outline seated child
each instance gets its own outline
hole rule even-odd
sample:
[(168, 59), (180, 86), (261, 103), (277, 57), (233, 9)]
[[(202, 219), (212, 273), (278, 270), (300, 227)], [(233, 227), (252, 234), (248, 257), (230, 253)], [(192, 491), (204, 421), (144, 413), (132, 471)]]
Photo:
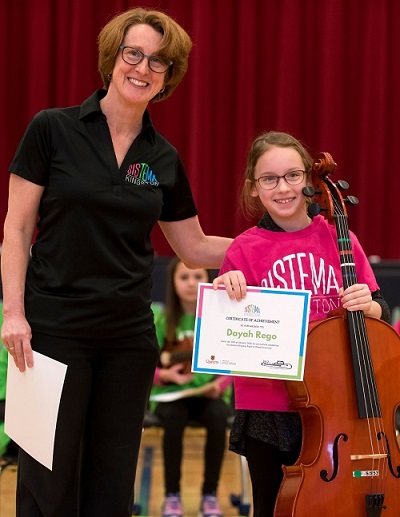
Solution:
[[(183, 515), (182, 503), (180, 494), (181, 466), (183, 446), (183, 433), (189, 419), (198, 421), (206, 428), (207, 434), (204, 456), (204, 478), (201, 492), (200, 513), (201, 517), (222, 517), (222, 513), (216, 495), (226, 443), (226, 424), (229, 413), (231, 393), (231, 379), (227, 377), (190, 372), (190, 360), (193, 344), (198, 282), (210, 282), (208, 271), (204, 269), (188, 269), (177, 257), (169, 263), (167, 285), (166, 304), (163, 311), (155, 310), (155, 322), (158, 340), (161, 351), (161, 360), (155, 374), (152, 396), (170, 392), (176, 394), (176, 400), (168, 402), (150, 402), (150, 408), (161, 420), (163, 427), (163, 445), (165, 496), (162, 512), (163, 517), (177, 517)], [(189, 388), (199, 388), (202, 393), (196, 396), (182, 397), (182, 391)]]

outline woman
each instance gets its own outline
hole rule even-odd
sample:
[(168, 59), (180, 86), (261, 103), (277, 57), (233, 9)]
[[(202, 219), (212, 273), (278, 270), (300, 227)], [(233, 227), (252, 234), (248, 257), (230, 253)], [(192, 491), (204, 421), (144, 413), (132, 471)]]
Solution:
[[(342, 307), (350, 311), (363, 311), (365, 315), (389, 321), (389, 309), (381, 294), (371, 267), (355, 235), (351, 234), (353, 251), (359, 282), (343, 290), (341, 271), (335, 228), (319, 215), (312, 219), (307, 210), (307, 202), (302, 189), (312, 184), (311, 176), (312, 160), (304, 146), (291, 135), (279, 131), (260, 134), (254, 141), (249, 153), (242, 195), (243, 206), (248, 213), (261, 215), (260, 222), (236, 238), (228, 250), (218, 277), (214, 281), (214, 289), (220, 284), (225, 285), (229, 298), (240, 300), (245, 296), (247, 285), (275, 288), (308, 289), (312, 292), (309, 317), (311, 322), (328, 317), (327, 307)], [(282, 465), (292, 465), (299, 455), (302, 435), (299, 413), (290, 410), (290, 401), (284, 380), (235, 377), (235, 417), (230, 436), (230, 449), (247, 457), (253, 490), (254, 517), (273, 517), (276, 498), (283, 476)]]
[[(201, 229), (185, 171), (177, 151), (155, 130), (146, 109), (149, 103), (165, 99), (171, 94), (186, 72), (191, 43), (189, 36), (176, 22), (162, 12), (135, 8), (114, 17), (101, 31), (99, 37), (99, 69), (105, 86), (79, 106), (41, 111), (30, 122), (10, 167), (9, 206), (6, 219), (2, 256), (4, 308), (3, 341), (21, 372), (33, 366), (32, 349), (68, 365), (56, 430), (53, 470), (49, 471), (24, 452), (20, 455), (17, 494), (17, 516), (129, 516), (144, 413), (159, 354), (150, 305), (150, 294), (153, 253), (149, 235), (157, 221), (174, 251), (190, 267), (216, 267), (220, 264), (229, 239), (205, 236)], [(30, 255), (31, 242), (38, 216), (38, 233)]]

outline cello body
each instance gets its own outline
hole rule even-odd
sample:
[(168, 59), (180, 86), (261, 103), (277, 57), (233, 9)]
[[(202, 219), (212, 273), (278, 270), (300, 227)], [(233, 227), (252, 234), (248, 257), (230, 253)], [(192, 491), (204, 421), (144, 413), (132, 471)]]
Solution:
[[(287, 385), (293, 408), (299, 412), (303, 426), (303, 440), (301, 453), (295, 465), (283, 468), (284, 476), (277, 499), (274, 517), (400, 517), (400, 449), (396, 437), (395, 414), (400, 402), (400, 337), (390, 325), (374, 318), (365, 318), (377, 390), (380, 395), (381, 418), (359, 418), (347, 320), (339, 315), (319, 322), (309, 330), (304, 376), (302, 382), (288, 381)], [(371, 454), (371, 441), (381, 446), (375, 454)], [(375, 497), (383, 497), (381, 507), (374, 507)]]

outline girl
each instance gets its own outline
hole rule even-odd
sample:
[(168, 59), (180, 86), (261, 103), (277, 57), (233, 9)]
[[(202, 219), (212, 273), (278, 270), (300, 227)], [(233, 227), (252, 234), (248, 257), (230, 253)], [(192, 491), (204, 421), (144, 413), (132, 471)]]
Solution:
[[(166, 307), (164, 312), (155, 315), (156, 332), (161, 352), (161, 365), (156, 370), (152, 395), (170, 392), (178, 392), (177, 399), (171, 402), (153, 403), (151, 408), (161, 420), (164, 431), (163, 438), (164, 472), (166, 498), (163, 507), (163, 517), (178, 517), (183, 515), (180, 494), (180, 486), (182, 451), (183, 433), (189, 419), (199, 421), (207, 430), (204, 459), (205, 464), (200, 513), (201, 517), (221, 517), (222, 513), (217, 500), (216, 494), (225, 447), (226, 428), (231, 391), (229, 378), (197, 373), (193, 375), (183, 362), (173, 364), (174, 349), (180, 349), (180, 344), (189, 342), (190, 354), (192, 350), (198, 286), (199, 282), (210, 282), (209, 274), (206, 269), (188, 269), (179, 258), (173, 258), (169, 265), (167, 283)], [(201, 396), (179, 397), (179, 392), (190, 388), (200, 388)]]
[[(310, 217), (307, 211), (307, 201), (302, 192), (303, 187), (312, 185), (311, 177), (312, 159), (302, 144), (288, 133), (270, 132), (257, 136), (250, 149), (241, 200), (244, 208), (251, 215), (262, 214), (259, 224), (239, 235), (228, 249), (219, 276), (213, 282), (215, 290), (219, 284), (225, 285), (229, 298), (239, 300), (245, 297), (246, 285), (285, 288), (310, 289), (312, 293), (310, 311), (310, 321), (320, 320), (327, 317), (328, 307), (342, 307), (351, 311), (363, 310), (364, 314), (389, 321), (390, 316), (388, 306), (380, 294), (378, 285), (368, 261), (356, 237), (351, 233), (353, 251), (359, 282), (343, 291), (341, 284), (341, 273), (335, 229), (322, 216)], [(284, 381), (241, 377), (234, 377), (236, 411), (229, 444), (229, 449), (247, 457), (253, 490), (254, 517), (266, 517), (273, 516), (276, 498), (283, 475), (281, 465), (292, 465), (296, 460), (300, 451), (302, 433), (300, 417), (296, 412), (289, 410), (289, 398)], [(321, 267), (331, 273), (330, 285), (336, 286), (328, 291), (323, 289), (323, 280), (318, 287), (312, 283), (312, 268)], [(305, 283), (300, 285), (300, 276)]]

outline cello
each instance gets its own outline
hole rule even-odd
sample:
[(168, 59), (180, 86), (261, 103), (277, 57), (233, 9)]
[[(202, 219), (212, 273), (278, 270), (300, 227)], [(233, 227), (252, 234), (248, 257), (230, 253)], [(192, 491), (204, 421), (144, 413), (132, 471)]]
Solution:
[(166, 341), (160, 353), (160, 362), (163, 368), (168, 368), (173, 365), (180, 363), (182, 363), (181, 373), (186, 374), (191, 373), (193, 349), (193, 343), (194, 339), (193, 336), (185, 336), (183, 339), (171, 342), (170, 341)]
[[(303, 428), (302, 448), (298, 459), (293, 466), (283, 466), (283, 478), (275, 505), (274, 517), (400, 517), (400, 448), (396, 438), (395, 415), (400, 403), (400, 339), (393, 327), (378, 319), (364, 316), (363, 311), (347, 311), (343, 309), (325, 319), (310, 324), (303, 381), (286, 381), (291, 401), (291, 408), (299, 411)], [(312, 172), (313, 187), (305, 187), (303, 193), (315, 201), (309, 205), (309, 213), (315, 215), (320, 211), (336, 228), (339, 255), (344, 289), (357, 282), (345, 204), (355, 204), (359, 201), (353, 196), (343, 199), (341, 192), (349, 187), (345, 181), (333, 183), (330, 177), (337, 166), (329, 153), (320, 153), (315, 160)]]

